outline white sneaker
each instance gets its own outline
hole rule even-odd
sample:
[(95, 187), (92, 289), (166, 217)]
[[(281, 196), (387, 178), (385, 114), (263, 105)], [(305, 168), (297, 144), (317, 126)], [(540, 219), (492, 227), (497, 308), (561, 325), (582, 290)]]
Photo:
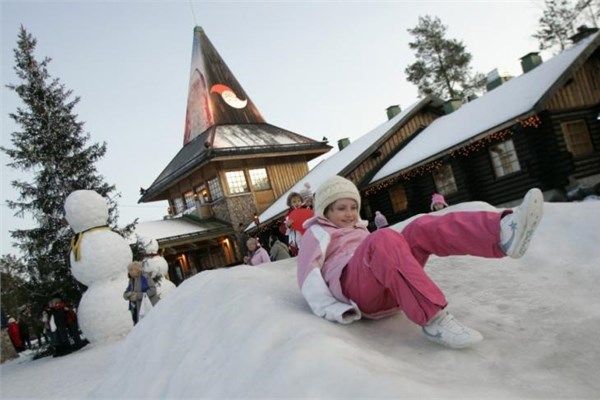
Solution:
[(426, 338), (432, 341), (454, 349), (465, 348), (481, 341), (483, 337), (478, 331), (468, 328), (455, 319), (453, 315), (441, 309), (422, 329)]
[(535, 188), (528, 191), (519, 207), (515, 208), (512, 213), (502, 218), (500, 222), (500, 246), (507, 256), (514, 258), (521, 258), (526, 252), (533, 234), (542, 219), (543, 213), (543, 197), (542, 193), (539, 189)]

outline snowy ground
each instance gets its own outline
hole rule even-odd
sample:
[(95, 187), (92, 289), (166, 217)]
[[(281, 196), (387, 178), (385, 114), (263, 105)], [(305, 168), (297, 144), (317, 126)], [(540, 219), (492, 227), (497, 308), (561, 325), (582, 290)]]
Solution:
[[(297, 288), (294, 259), (257, 267), (247, 266), (204, 272), (186, 281), (159, 304), (124, 340), (90, 345), (65, 357), (34, 360), (24, 356), (1, 365), (1, 398), (281, 398), (285, 397), (306, 398), (493, 398), (497, 399), (560, 398), (597, 399), (600, 392), (598, 373), (600, 366), (600, 307), (598, 296), (600, 277), (600, 202), (546, 204), (546, 214), (526, 256), (519, 260), (489, 260), (470, 257), (432, 258), (427, 269), (445, 292), (450, 304), (448, 309), (461, 321), (484, 333), (484, 341), (470, 349), (452, 350), (428, 342), (418, 328), (401, 314), (381, 321), (360, 321), (346, 327), (313, 316)], [(450, 209), (483, 208), (482, 203), (467, 203)]]

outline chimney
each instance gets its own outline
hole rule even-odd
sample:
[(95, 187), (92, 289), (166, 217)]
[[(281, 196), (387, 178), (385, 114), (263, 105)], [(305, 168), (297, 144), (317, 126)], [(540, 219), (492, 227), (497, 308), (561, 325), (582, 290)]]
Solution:
[(577, 33), (570, 37), (569, 38), (574, 44), (577, 43), (583, 39), (598, 31), (600, 29), (596, 28), (592, 28), (585, 26), (587, 25), (583, 25), (579, 27), (578, 26)]
[(350, 142), (349, 138), (338, 139), (338, 147), (340, 151), (342, 150), (350, 144)]
[(526, 73), (530, 71), (536, 67), (542, 64), (542, 59), (538, 52), (531, 52), (521, 58), (521, 64), (523, 72), (524, 73)]
[(502, 69), (495, 68), (495, 69), (489, 72), (486, 77), (486, 88), (488, 92), (499, 86), (503, 83), (511, 79), (512, 78), (511, 74), (507, 71)]
[(400, 113), (401, 112), (401, 108), (400, 105), (391, 105), (386, 109), (388, 120), (390, 120)]
[(446, 115), (447, 115), (459, 109), (462, 103), (462, 99), (453, 98), (448, 100), (443, 104), (443, 109)]

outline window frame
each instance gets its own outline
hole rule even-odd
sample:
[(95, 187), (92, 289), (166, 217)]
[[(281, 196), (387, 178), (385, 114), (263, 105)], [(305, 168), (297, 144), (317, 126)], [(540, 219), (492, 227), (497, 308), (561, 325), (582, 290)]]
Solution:
[[(458, 188), (454, 174), (451, 164), (444, 164), (439, 168), (432, 172), (432, 176), (434, 183), (437, 192), (445, 196), (458, 192)], [(449, 174), (449, 176), (441, 176), (442, 170), (447, 170)], [(449, 181), (446, 180), (449, 178)]]
[(183, 194), (184, 202), (185, 209), (188, 210), (192, 209), (196, 207), (194, 193), (191, 189), (190, 191), (186, 192)]
[[(241, 170), (232, 170), (224, 172), (225, 180), (227, 184), (227, 188), (230, 195), (236, 195), (241, 194), (250, 193), (250, 186), (245, 172), (242, 168)], [(243, 177), (243, 181), (242, 185), (245, 185), (245, 187), (242, 187), (240, 191), (236, 190), (232, 190), (232, 183), (234, 184), (241, 183), (241, 177)], [(230, 180), (230, 174), (237, 174), (237, 177), (232, 175), (232, 178), (239, 180)]]
[[(593, 153), (594, 149), (589, 130), (585, 119), (576, 119), (578, 120), (573, 120), (561, 122), (561, 129), (567, 150), (575, 157), (584, 157)], [(578, 126), (582, 128), (580, 132), (574, 131), (574, 126)], [(579, 150), (583, 147), (583, 151)]]
[(210, 179), (207, 182), (207, 184), (209, 193), (209, 197), (214, 201), (218, 200), (224, 197), (225, 197), (225, 195), (218, 176), (214, 177), (216, 178)]
[[(264, 167), (260, 168), (258, 168), (248, 169), (248, 175), (250, 179), (250, 183), (254, 191), (260, 191), (271, 190), (272, 188), (268, 174), (267, 169)], [(253, 173), (253, 171), (264, 171), (264, 178), (266, 183), (266, 187), (263, 187), (255, 184)], [(257, 179), (262, 179), (262, 177), (257, 177)]]
[[(406, 193), (406, 188), (401, 184), (391, 187), (388, 191), (388, 196), (389, 196), (393, 211), (395, 214), (403, 212), (408, 209), (408, 199)], [(402, 199), (404, 201), (398, 201), (398, 198)]]
[[(519, 172), (522, 170), (517, 152), (512, 137), (488, 147), (488, 153), (490, 157), (490, 160), (494, 174), (497, 179)], [(493, 149), (497, 148), (502, 149), (502, 155)]]
[(186, 210), (185, 206), (185, 202), (183, 198), (180, 196), (176, 196), (178, 197), (174, 197), (172, 201), (173, 205), (174, 213), (176, 215), (180, 214)]

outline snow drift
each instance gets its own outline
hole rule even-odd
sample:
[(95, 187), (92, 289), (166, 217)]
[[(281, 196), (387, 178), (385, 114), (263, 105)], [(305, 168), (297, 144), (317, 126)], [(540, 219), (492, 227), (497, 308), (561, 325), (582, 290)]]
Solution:
[[(464, 323), (482, 332), (485, 340), (471, 349), (451, 350), (426, 341), (418, 327), (401, 315), (378, 321), (361, 320), (345, 327), (313, 316), (297, 287), (294, 259), (257, 267), (244, 266), (204, 272), (186, 281), (168, 297), (159, 303), (150, 315), (135, 327), (117, 351), (118, 355), (103, 381), (92, 392), (92, 397), (154, 398), (327, 397), (351, 398), (366, 397), (486, 397), (507, 398), (540, 397), (546, 398), (593, 397), (600, 391), (596, 371), (600, 364), (597, 335), (600, 325), (597, 289), (600, 282), (599, 253), (600, 203), (546, 204), (545, 216), (526, 256), (519, 260), (490, 260), (471, 257), (432, 258), (428, 265), (429, 272), (446, 293), (450, 310)], [(445, 210), (489, 208), (481, 203), (466, 203)]]

